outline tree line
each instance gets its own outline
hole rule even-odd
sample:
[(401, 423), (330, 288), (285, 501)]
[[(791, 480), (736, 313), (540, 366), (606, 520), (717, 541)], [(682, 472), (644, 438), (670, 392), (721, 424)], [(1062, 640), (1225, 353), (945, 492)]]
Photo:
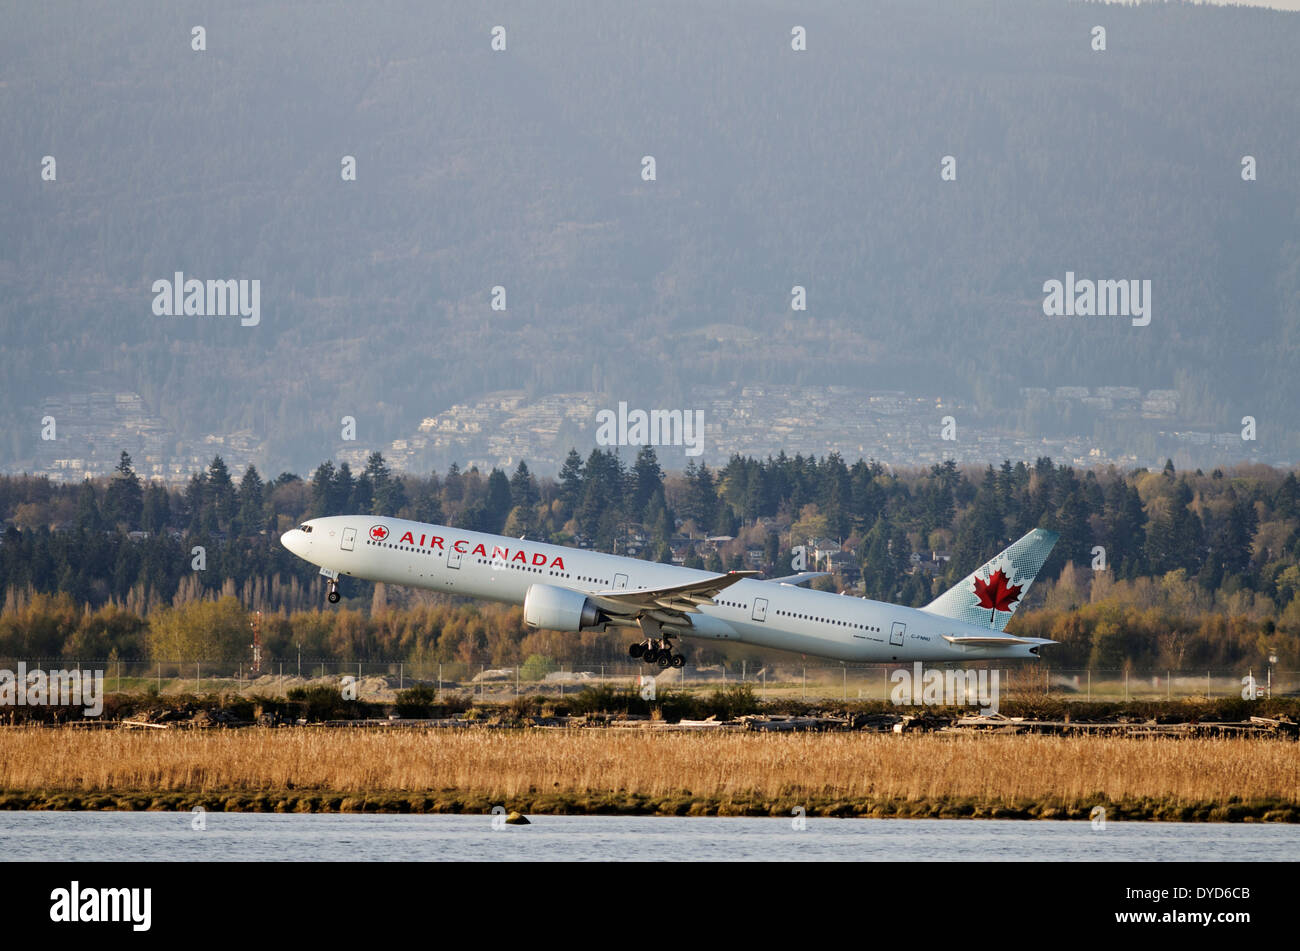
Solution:
[[(895, 470), (872, 461), (810, 456), (734, 457), (721, 468), (689, 463), (682, 472), (664, 472), (652, 447), (642, 447), (629, 461), (612, 448), (570, 453), (558, 477), (538, 479), (522, 461), (511, 472), (452, 466), (444, 473), (394, 473), (378, 452), (356, 473), (346, 462), (325, 461), (306, 479), (287, 471), (268, 481), (251, 465), (236, 479), (219, 456), (182, 485), (144, 484), (125, 451), (113, 477), (68, 486), (33, 476), (0, 477), (0, 511), (6, 524), (0, 544), (0, 654), (172, 656), (180, 643), (219, 657), (227, 648), (181, 638), (177, 611), (227, 597), (241, 611), (264, 611), (268, 651), (307, 641), (321, 657), (507, 657), (529, 636), (515, 612), (348, 580), (344, 590), (350, 613), (322, 611), (315, 569), (279, 546), (279, 533), (311, 517), (355, 513), (402, 517), (721, 570), (755, 566), (770, 574), (789, 574), (793, 548), (810, 544), (842, 550), (853, 571), (820, 582), (821, 586), (913, 605), (923, 604), (1034, 526), (1057, 530), (1062, 535), (1016, 623), (1023, 631), (1062, 640), (1076, 661), (1171, 657), (1228, 658), (1259, 649), (1264, 640), (1290, 644), (1300, 629), (1300, 490), (1295, 473), (1258, 465), (1211, 471), (1079, 469), (1044, 458), (981, 468), (947, 464)], [(205, 627), (230, 631), (229, 651), (247, 649), (244, 627), (189, 608), (191, 634)], [(598, 639), (582, 648), (594, 657), (619, 653)], [(1223, 622), (1239, 633), (1214, 645)]]

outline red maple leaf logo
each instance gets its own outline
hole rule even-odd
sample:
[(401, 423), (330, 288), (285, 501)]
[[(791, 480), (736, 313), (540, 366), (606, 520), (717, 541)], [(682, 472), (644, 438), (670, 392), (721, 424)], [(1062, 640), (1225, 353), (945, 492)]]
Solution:
[(987, 581), (977, 577), (974, 582), (974, 592), (977, 596), (980, 607), (997, 611), (1010, 612), (1018, 598), (1023, 586), (1007, 584), (1009, 580), (1000, 567), (990, 575)]
[(379, 541), (386, 539), (389, 533), (385, 526), (377, 525), (371, 528), (369, 533), (372, 539)]

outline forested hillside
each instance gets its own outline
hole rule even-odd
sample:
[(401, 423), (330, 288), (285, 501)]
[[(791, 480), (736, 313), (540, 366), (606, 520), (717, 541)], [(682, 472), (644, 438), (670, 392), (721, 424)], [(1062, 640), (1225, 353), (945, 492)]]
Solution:
[[(339, 418), (356, 416), (361, 444), (378, 449), (454, 403), (497, 388), (544, 393), (580, 388), (635, 405), (690, 406), (692, 385), (733, 381), (869, 385), (972, 400), (982, 420), (1040, 434), (1079, 430), (1111, 448), (1135, 439), (1135, 428), (1027, 403), (1020, 389), (1065, 384), (1177, 389), (1181, 425), (1233, 432), (1251, 414), (1276, 458), (1300, 457), (1300, 335), (1299, 16), (1257, 9), (999, 0), (625, 5), (504, 2), (487, 14), (471, 6), (329, 0), (294, 4), (229, 3), (198, 11), (163, 2), (100, 4), (16, 4), (0, 37), (0, 184), (6, 226), (0, 230), (0, 395), (0, 466), (10, 471), (86, 448), (40, 441), (42, 407), (49, 398), (104, 389), (140, 394), (174, 439), (252, 431), (265, 469), (303, 468), (339, 451)], [(179, 271), (201, 279), (260, 279), (262, 322), (153, 316), (151, 283)], [(1078, 276), (1152, 281), (1152, 322), (1043, 316), (1043, 281)], [(807, 287), (808, 311), (791, 311), (792, 285)], [(490, 310), (492, 286), (507, 288), (507, 310)], [(41, 181), (41, 158), (57, 158), (57, 181)], [(490, 29), (505, 25), (508, 48), (492, 52)], [(791, 50), (792, 26), (807, 29), (807, 51)], [(344, 155), (357, 158), (356, 182), (340, 179)], [(191, 27), (206, 27), (206, 51), (191, 50)], [(956, 181), (940, 181), (943, 156), (956, 158)], [(641, 179), (643, 155), (656, 157), (657, 180)], [(1106, 26), (1106, 51), (1091, 49), (1093, 26)], [(1241, 159), (1256, 159), (1258, 180), (1243, 182)]]

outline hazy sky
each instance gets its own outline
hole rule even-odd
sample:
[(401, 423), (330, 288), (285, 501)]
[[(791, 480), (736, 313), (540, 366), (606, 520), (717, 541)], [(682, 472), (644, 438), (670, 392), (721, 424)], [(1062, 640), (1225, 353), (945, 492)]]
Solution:
[[(1214, 5), (1234, 5), (1267, 7), (1281, 10), (1300, 11), (1300, 0), (1195, 0), (1195, 2), (1202, 2)], [(1132, 2), (1132, 0), (1106, 0), (1106, 2)], [(1161, 0), (1144, 0), (1144, 2), (1161, 2)]]
[[(1234, 0), (1235, 4), (1246, 6), (1260, 6), (1283, 10), (1289, 10), (1293, 11), (1300, 10), (1300, 0)], [(1221, 0), (1210, 0), (1218, 5), (1230, 5)]]

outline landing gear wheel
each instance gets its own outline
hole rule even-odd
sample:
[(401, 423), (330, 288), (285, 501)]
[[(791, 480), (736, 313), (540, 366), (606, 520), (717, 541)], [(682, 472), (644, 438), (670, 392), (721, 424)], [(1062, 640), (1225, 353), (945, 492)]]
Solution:
[(652, 647), (645, 648), (642, 658), (645, 663), (650, 664), (656, 663), (660, 651)]
[(674, 654), (671, 659), (671, 665), (673, 668), (680, 669), (685, 666), (685, 659), (683, 655), (679, 654)]
[(668, 668), (673, 662), (672, 656), (667, 650), (657, 652), (656, 663), (661, 668)]
[(638, 658), (642, 656), (646, 649), (646, 644), (639, 642), (634, 642), (628, 646), (628, 655), (633, 658)]
[(328, 601), (331, 603), (338, 603), (340, 599), (340, 593), (336, 590), (330, 590), (327, 596)]

